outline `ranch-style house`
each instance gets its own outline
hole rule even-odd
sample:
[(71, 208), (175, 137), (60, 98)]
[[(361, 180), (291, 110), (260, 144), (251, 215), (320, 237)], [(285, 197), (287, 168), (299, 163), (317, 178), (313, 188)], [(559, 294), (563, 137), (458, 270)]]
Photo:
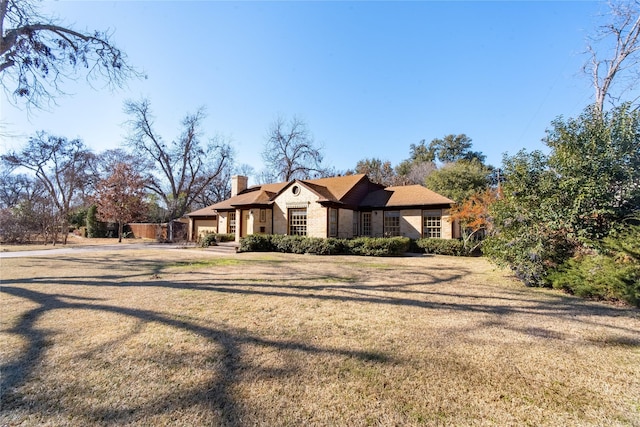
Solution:
[(191, 241), (197, 240), (207, 233), (226, 233), (235, 234), (235, 241), (250, 234), (283, 234), (325, 238), (329, 237), (348, 238), (359, 236), (383, 237), (390, 236), (404, 236), (416, 239), (423, 237), (450, 239), (459, 237), (456, 225), (450, 220), (450, 211), (453, 201), (420, 185), (386, 187), (371, 182), (365, 174), (359, 174), (325, 178), (265, 184), (248, 187), (248, 178), (244, 176), (233, 176), (231, 195), (229, 199), (187, 214), (189, 219), (188, 236)]

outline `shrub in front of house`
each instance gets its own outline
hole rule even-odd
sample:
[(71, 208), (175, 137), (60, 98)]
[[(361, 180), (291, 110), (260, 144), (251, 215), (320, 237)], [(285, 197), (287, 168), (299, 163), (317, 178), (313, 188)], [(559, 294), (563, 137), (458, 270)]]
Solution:
[(404, 254), (409, 251), (411, 239), (404, 237), (372, 238), (370, 237), (359, 237), (346, 241), (349, 252), (354, 255), (375, 256), (395, 256)]
[(217, 242), (216, 235), (215, 233), (207, 233), (201, 238), (200, 242), (200, 246), (203, 247), (217, 246)]
[(255, 234), (253, 235), (249, 235), (240, 239), (239, 252), (270, 252), (275, 251), (273, 243), (271, 239), (272, 235), (259, 235)]
[(207, 233), (201, 238), (200, 242), (200, 246), (203, 247), (216, 246), (220, 242), (230, 242), (235, 241), (235, 234), (228, 234), (224, 233), (220, 234), (216, 233)]
[(268, 251), (301, 254), (331, 255), (346, 254), (372, 256), (389, 256), (400, 255), (408, 251), (411, 240), (405, 237), (379, 238), (362, 237), (354, 239), (316, 238), (300, 236), (278, 235), (251, 235), (240, 239), (240, 252), (263, 252)]
[(240, 240), (239, 252), (277, 252), (301, 254), (332, 255), (344, 254), (349, 255), (374, 256), (398, 256), (408, 252), (423, 252), (429, 254), (460, 256), (468, 255), (461, 240), (427, 238), (415, 240), (404, 237), (391, 237), (383, 238), (361, 237), (350, 239), (324, 238), (284, 235), (250, 235)]
[(463, 242), (461, 240), (451, 239), (424, 238), (416, 240), (416, 245), (424, 251), (424, 253), (431, 254), (445, 255), (460, 256), (464, 256), (468, 255), (465, 250)]
[(218, 233), (217, 235), (216, 233), (217, 241), (220, 242), (231, 242), (235, 241), (235, 234), (222, 233)]

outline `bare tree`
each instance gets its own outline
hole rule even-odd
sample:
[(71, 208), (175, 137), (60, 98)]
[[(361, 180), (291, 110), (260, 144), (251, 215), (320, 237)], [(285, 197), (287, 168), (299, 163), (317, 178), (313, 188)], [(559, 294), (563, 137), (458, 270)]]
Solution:
[[(631, 2), (622, 2), (616, 1), (610, 3), (610, 21), (605, 25), (601, 26), (595, 36), (591, 37), (588, 42), (587, 51), (590, 57), (583, 69), (591, 78), (595, 93), (595, 107), (602, 113), (607, 96), (618, 101), (623, 93), (636, 85), (640, 76), (640, 1), (636, 0)], [(627, 86), (619, 90), (617, 97), (612, 94), (613, 84), (618, 81), (627, 81)]]
[(223, 177), (229, 165), (233, 163), (231, 146), (218, 139), (210, 139), (205, 145), (201, 140), (201, 126), (205, 116), (204, 109), (199, 109), (195, 114), (187, 115), (182, 122), (182, 132), (179, 137), (168, 144), (154, 131), (154, 120), (149, 100), (126, 101), (125, 112), (131, 117), (128, 122), (129, 130), (128, 143), (148, 167), (146, 175), (147, 188), (159, 196), (166, 207), (170, 221), (183, 216), (208, 187)]
[(21, 152), (11, 152), (0, 157), (8, 167), (19, 168), (24, 168), (34, 173), (36, 179), (44, 185), (46, 193), (55, 209), (55, 223), (53, 229), (53, 243), (56, 243), (59, 228), (62, 233), (63, 243), (66, 244), (68, 235), (68, 220), (73, 201), (93, 178), (92, 169), (93, 155), (79, 139), (69, 140), (63, 137), (52, 136), (40, 131), (35, 137), (30, 138), (26, 146)]
[(89, 82), (103, 80), (112, 87), (120, 87), (129, 77), (142, 75), (129, 65), (125, 54), (111, 42), (109, 33), (97, 31), (90, 33), (78, 31), (40, 14), (38, 6), (39, 0), (0, 0), (0, 83), (12, 101), (24, 100), (27, 107), (33, 106), (39, 108), (55, 100), (56, 96), (64, 94), (60, 85), (67, 79), (75, 79), (83, 73)]
[(327, 176), (331, 171), (322, 165), (323, 157), (321, 149), (316, 147), (315, 143), (306, 123), (295, 116), (287, 123), (281, 116), (272, 123), (268, 132), (267, 139), (262, 156), (270, 172), (278, 179), (285, 181), (293, 179), (306, 179)]

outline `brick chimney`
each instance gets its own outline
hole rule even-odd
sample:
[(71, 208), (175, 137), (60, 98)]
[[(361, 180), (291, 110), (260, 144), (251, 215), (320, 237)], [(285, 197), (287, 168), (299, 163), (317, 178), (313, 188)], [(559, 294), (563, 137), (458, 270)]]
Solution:
[(247, 176), (238, 175), (234, 175), (231, 179), (232, 180), (231, 185), (231, 197), (238, 195), (238, 194), (246, 189), (247, 189), (248, 180)]

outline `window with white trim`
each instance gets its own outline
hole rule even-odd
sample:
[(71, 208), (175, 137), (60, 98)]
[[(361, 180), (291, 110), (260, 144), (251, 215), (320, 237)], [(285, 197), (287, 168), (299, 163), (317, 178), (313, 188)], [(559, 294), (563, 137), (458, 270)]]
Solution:
[(288, 210), (289, 222), (289, 235), (296, 235), (307, 236), (307, 208), (293, 208)]
[(441, 238), (441, 211), (423, 211), (423, 238)]
[(387, 237), (396, 236), (400, 236), (400, 211), (384, 211), (384, 236)]

